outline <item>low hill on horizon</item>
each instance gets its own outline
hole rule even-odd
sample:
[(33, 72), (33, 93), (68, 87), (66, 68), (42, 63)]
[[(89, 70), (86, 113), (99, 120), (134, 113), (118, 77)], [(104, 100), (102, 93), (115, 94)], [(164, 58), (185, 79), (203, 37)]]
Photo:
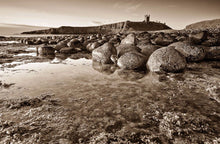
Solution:
[(164, 23), (152, 22), (140, 22), (124, 21), (126, 22), (121, 22), (103, 25), (98, 26), (84, 27), (78, 27), (66, 26), (62, 26), (58, 28), (52, 28), (44, 30), (40, 30), (23, 32), (22, 34), (85, 34), (104, 33), (115, 33), (122, 32), (141, 31), (154, 31), (159, 30), (172, 29)]
[(220, 29), (220, 19), (215, 19), (213, 20), (207, 20), (198, 22), (188, 25), (187, 25), (185, 29), (201, 29), (199, 30), (206, 29)]
[(10, 24), (0, 23), (0, 35), (8, 35), (19, 34), (25, 31), (31, 31), (43, 29), (48, 29), (49, 27), (34, 26), (28, 25), (14, 24)]

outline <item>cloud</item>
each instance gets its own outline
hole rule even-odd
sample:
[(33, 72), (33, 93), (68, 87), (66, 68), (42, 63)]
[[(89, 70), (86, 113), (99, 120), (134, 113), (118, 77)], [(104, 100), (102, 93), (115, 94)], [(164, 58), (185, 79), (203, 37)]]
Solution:
[(114, 3), (113, 8), (118, 9), (124, 9), (124, 11), (128, 13), (129, 12), (134, 12), (143, 5), (143, 1), (139, 0), (125, 0), (123, 1), (118, 1)]
[(92, 24), (97, 25), (103, 25), (105, 23), (98, 21), (92, 21)]

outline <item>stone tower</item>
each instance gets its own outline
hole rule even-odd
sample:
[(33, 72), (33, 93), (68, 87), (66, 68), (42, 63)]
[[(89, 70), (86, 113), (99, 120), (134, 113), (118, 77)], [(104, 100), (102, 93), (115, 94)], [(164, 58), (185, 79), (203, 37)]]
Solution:
[(145, 22), (148, 23), (150, 22), (150, 15), (145, 15)]

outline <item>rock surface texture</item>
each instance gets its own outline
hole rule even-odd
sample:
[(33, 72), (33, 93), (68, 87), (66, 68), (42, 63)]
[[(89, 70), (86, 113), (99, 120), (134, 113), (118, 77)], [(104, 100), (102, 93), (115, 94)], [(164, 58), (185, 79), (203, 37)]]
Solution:
[(153, 52), (153, 53), (149, 58), (147, 63), (147, 67), (148, 67), (150, 71), (155, 72), (177, 72), (185, 69), (186, 65), (186, 61), (184, 57), (177, 51), (173, 48), (175, 47), (163, 47), (165, 48), (161, 48)]

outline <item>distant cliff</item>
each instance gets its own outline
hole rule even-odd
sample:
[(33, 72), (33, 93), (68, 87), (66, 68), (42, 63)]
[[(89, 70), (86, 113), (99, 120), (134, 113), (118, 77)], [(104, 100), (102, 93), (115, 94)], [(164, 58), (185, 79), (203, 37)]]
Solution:
[(195, 23), (191, 24), (186, 26), (186, 29), (220, 29), (220, 19), (216, 19), (212, 20), (208, 20)]
[(153, 22), (147, 22), (149, 23), (143, 22), (137, 22), (125, 21), (127, 22), (122, 22), (110, 24), (103, 25), (99, 26), (87, 27), (76, 27), (64, 26), (57, 28), (52, 28), (44, 30), (38, 30), (34, 31), (24, 32), (21, 34), (87, 34), (104, 33), (116, 33), (120, 32), (137, 31), (151, 31), (160, 30), (171, 29), (170, 27), (165, 24), (161, 23)]

